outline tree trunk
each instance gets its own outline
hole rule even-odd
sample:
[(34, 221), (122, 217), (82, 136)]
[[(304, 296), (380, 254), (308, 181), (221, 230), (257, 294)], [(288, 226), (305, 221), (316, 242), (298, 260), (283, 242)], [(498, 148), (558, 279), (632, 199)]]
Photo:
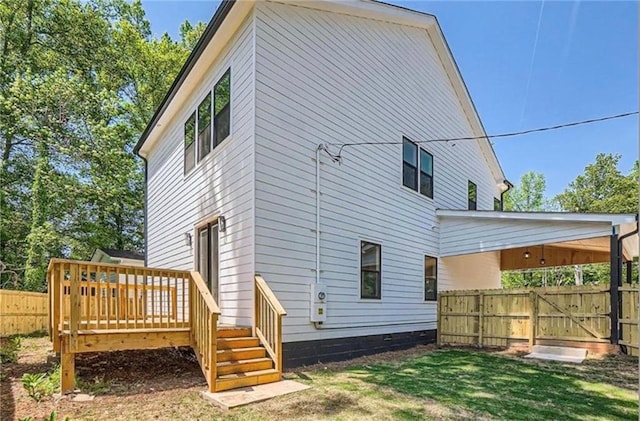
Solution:
[(583, 285), (583, 267), (580, 265), (574, 265), (574, 273), (575, 285)]

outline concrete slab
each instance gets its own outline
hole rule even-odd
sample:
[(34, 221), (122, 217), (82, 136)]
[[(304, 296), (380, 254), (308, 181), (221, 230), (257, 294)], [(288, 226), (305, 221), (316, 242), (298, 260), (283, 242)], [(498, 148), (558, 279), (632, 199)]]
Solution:
[(587, 350), (582, 348), (577, 348), (554, 346), (550, 346), (534, 345), (531, 353), (525, 356), (525, 358), (532, 358), (565, 362), (582, 363), (586, 357), (587, 353)]
[(204, 399), (224, 409), (229, 409), (240, 406), (263, 401), (270, 399), (274, 397), (309, 389), (310, 386), (290, 380), (283, 380), (283, 381), (248, 387), (215, 393), (203, 392), (201, 394)]

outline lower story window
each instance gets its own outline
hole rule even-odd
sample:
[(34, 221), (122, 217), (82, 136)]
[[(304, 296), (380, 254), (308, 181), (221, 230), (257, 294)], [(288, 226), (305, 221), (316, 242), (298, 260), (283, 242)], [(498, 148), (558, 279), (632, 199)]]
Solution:
[(424, 261), (424, 287), (425, 301), (437, 301), (437, 259), (429, 256), (425, 256)]
[(361, 241), (361, 254), (360, 258), (361, 272), (361, 298), (366, 299), (381, 299), (381, 245), (363, 241)]

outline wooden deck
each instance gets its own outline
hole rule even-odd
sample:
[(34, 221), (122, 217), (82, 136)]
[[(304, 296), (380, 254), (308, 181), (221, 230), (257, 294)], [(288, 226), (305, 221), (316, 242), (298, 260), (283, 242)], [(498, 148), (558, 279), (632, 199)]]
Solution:
[(256, 315), (254, 327), (223, 326), (218, 324), (219, 308), (198, 272), (135, 267), (55, 259), (49, 265), (48, 278), (50, 315), (49, 330), (54, 350), (61, 355), (61, 390), (66, 393), (75, 387), (75, 353), (100, 352), (185, 346), (193, 347), (211, 392), (281, 380), (282, 371), (281, 330), (282, 318), (286, 313), (262, 278), (256, 276)]

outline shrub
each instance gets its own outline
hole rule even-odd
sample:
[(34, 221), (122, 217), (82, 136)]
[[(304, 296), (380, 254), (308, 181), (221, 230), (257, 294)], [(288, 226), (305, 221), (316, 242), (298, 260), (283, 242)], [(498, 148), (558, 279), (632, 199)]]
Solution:
[(16, 363), (18, 358), (18, 352), (20, 348), (21, 344), (21, 338), (17, 336), (15, 337), (5, 338), (1, 340), (0, 345), (0, 364), (12, 363)]
[(43, 398), (59, 391), (60, 381), (60, 367), (56, 366), (52, 372), (48, 373), (25, 373), (21, 379), (23, 386), (30, 397), (39, 402)]

